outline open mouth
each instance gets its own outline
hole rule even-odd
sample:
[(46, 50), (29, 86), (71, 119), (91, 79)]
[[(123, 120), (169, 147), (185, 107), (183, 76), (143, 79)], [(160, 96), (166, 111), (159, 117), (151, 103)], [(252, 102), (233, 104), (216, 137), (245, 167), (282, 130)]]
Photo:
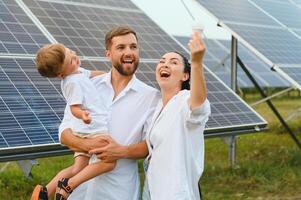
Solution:
[(125, 59), (121, 62), (124, 64), (132, 64), (134, 61), (135, 60), (129, 59)]
[(164, 70), (160, 72), (160, 77), (167, 78), (170, 76), (170, 73), (166, 71), (165, 72)]

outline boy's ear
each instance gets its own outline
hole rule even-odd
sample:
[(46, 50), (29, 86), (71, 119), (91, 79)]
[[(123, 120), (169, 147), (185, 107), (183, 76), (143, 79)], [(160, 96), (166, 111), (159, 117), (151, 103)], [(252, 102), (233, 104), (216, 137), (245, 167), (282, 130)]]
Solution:
[(57, 78), (61, 80), (62, 80), (66, 77), (61, 73), (59, 74), (58, 74)]

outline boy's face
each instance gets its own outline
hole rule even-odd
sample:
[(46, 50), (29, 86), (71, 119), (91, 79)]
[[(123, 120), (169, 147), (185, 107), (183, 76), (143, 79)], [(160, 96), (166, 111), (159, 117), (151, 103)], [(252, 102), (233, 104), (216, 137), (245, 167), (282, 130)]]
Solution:
[(69, 49), (70, 48), (65, 48), (65, 60), (63, 66), (63, 68), (61, 74), (59, 76), (60, 79), (64, 79), (67, 76), (73, 73), (75, 73), (77, 72), (79, 67), (80, 67), (81, 62), (77, 55), (76, 56), (76, 52)]

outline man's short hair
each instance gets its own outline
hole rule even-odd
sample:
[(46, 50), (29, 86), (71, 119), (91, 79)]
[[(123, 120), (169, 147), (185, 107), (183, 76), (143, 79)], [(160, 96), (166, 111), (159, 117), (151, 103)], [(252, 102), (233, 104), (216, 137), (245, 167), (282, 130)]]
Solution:
[(107, 51), (110, 47), (112, 42), (112, 40), (114, 37), (126, 35), (131, 33), (135, 36), (137, 41), (138, 41), (138, 39), (135, 31), (130, 28), (131, 27), (123, 26), (118, 26), (116, 27), (115, 27), (108, 32), (105, 37), (105, 41), (106, 49)]
[(46, 45), (38, 50), (36, 57), (36, 66), (38, 71), (42, 76), (47, 77), (56, 77), (61, 73), (62, 69), (65, 59), (65, 52), (66, 50), (64, 45), (59, 43), (55, 44), (52, 44)]

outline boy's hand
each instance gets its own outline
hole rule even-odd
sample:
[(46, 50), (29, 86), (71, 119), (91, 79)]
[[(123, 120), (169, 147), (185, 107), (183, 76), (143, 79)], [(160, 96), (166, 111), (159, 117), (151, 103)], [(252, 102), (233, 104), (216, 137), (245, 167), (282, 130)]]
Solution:
[(83, 111), (82, 114), (82, 119), (85, 124), (90, 124), (92, 120), (89, 114), (89, 112), (85, 111)]

